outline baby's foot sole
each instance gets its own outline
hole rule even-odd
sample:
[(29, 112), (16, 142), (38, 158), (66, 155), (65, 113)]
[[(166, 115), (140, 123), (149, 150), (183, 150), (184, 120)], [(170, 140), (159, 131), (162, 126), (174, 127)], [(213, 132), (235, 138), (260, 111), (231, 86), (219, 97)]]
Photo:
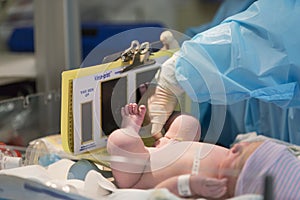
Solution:
[(132, 128), (136, 131), (140, 131), (138, 130), (140, 129), (144, 119), (146, 111), (146, 107), (143, 105), (139, 106), (135, 103), (131, 103), (124, 106), (121, 110), (122, 119), (122, 123), (121, 127), (124, 128)]

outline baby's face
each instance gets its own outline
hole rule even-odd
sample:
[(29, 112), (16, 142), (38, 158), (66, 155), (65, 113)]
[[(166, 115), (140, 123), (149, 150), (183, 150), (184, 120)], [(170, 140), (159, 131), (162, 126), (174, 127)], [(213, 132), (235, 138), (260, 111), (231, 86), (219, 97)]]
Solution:
[(243, 142), (245, 143), (239, 143), (234, 145), (229, 151), (227, 155), (227, 156), (222, 163), (222, 168), (226, 170), (227, 169), (231, 170), (232, 169), (234, 170), (241, 169), (241, 163), (242, 165), (244, 160), (243, 158), (248, 155), (244, 153), (246, 152), (245, 149), (251, 144), (249, 143)]
[(226, 157), (223, 161), (220, 166), (219, 174), (219, 178), (227, 178), (228, 180), (228, 193), (230, 197), (234, 195), (234, 193), (236, 182), (241, 171), (243, 167), (247, 160), (250, 156), (261, 143), (262, 142), (256, 142), (252, 143), (246, 142), (241, 142), (243, 143), (238, 143), (233, 146), (228, 153)]
[(219, 178), (227, 178), (228, 182), (227, 190), (229, 197), (232, 197), (234, 194), (235, 187), (238, 176), (244, 165), (246, 161), (253, 151), (250, 149), (253, 149), (253, 144), (244, 142), (242, 143), (238, 143), (233, 146), (228, 153), (226, 157), (223, 161), (220, 166), (219, 174)]

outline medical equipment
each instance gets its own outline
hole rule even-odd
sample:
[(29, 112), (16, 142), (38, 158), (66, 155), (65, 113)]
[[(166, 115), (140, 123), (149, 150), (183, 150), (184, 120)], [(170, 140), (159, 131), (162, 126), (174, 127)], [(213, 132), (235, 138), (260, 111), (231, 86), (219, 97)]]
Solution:
[(7, 156), (0, 152), (0, 170), (4, 169), (8, 169), (22, 166), (22, 158), (18, 157)]
[(78, 154), (101, 148), (104, 154), (107, 137), (111, 132), (120, 126), (120, 109), (128, 102), (137, 102), (138, 85), (151, 81), (160, 65), (174, 53), (170, 50), (166, 51), (161, 51), (151, 55), (149, 51), (150, 47), (150, 43), (143, 43), (140, 45), (138, 41), (133, 41), (131, 47), (123, 52), (120, 59), (116, 61), (90, 67), (67, 71), (63, 72), (62, 77), (62, 102), (61, 125), (61, 131), (63, 146), (66, 151)]
[(25, 147), (10, 145), (0, 144), (0, 169), (7, 169), (30, 165), (40, 165), (46, 167), (51, 164), (63, 158), (74, 159), (76, 158), (71, 155), (69, 155), (62, 151), (60, 151), (60, 148), (54, 148), (54, 143), (50, 144), (49, 141), (54, 139), (59, 141), (60, 137), (59, 135), (54, 135), (43, 138), (41, 138), (31, 141), (29, 145)]

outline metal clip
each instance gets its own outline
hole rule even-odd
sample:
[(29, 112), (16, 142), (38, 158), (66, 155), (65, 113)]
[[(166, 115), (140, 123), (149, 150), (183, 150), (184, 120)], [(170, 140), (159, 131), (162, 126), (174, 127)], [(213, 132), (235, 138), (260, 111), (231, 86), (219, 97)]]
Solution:
[(149, 59), (150, 55), (150, 44), (149, 42), (145, 42), (140, 45), (138, 41), (134, 40), (133, 42), (132, 40), (131, 46), (121, 54), (121, 60), (124, 62), (131, 62), (131, 64), (122, 68), (121, 73), (128, 71), (136, 67), (139, 67), (154, 64), (155, 62), (155, 60)]
[(127, 49), (121, 54), (121, 59), (123, 62), (127, 62), (134, 59), (135, 54), (139, 51), (140, 47), (140, 45), (138, 41), (136, 40), (135, 40), (131, 42), (131, 46)]

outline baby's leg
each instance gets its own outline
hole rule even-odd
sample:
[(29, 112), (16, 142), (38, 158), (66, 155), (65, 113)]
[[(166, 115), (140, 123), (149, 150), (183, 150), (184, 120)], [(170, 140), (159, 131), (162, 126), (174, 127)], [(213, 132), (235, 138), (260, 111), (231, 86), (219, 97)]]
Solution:
[(115, 179), (117, 185), (121, 188), (129, 188), (134, 187), (141, 177), (149, 158), (149, 153), (144, 144), (138, 133), (142, 124), (146, 110), (146, 107), (142, 105), (143, 106), (138, 107), (137, 104), (130, 104), (121, 109), (122, 118), (122, 122), (121, 129), (119, 129), (110, 134), (108, 138), (107, 149), (110, 155), (116, 156), (120, 156), (126, 162), (112, 162), (111, 165), (113, 175)]
[(199, 121), (199, 120), (192, 116), (183, 114), (178, 116), (177, 116), (172, 123), (169, 128), (165, 135), (165, 137), (178, 140), (189, 141), (200, 141), (201, 129)]

